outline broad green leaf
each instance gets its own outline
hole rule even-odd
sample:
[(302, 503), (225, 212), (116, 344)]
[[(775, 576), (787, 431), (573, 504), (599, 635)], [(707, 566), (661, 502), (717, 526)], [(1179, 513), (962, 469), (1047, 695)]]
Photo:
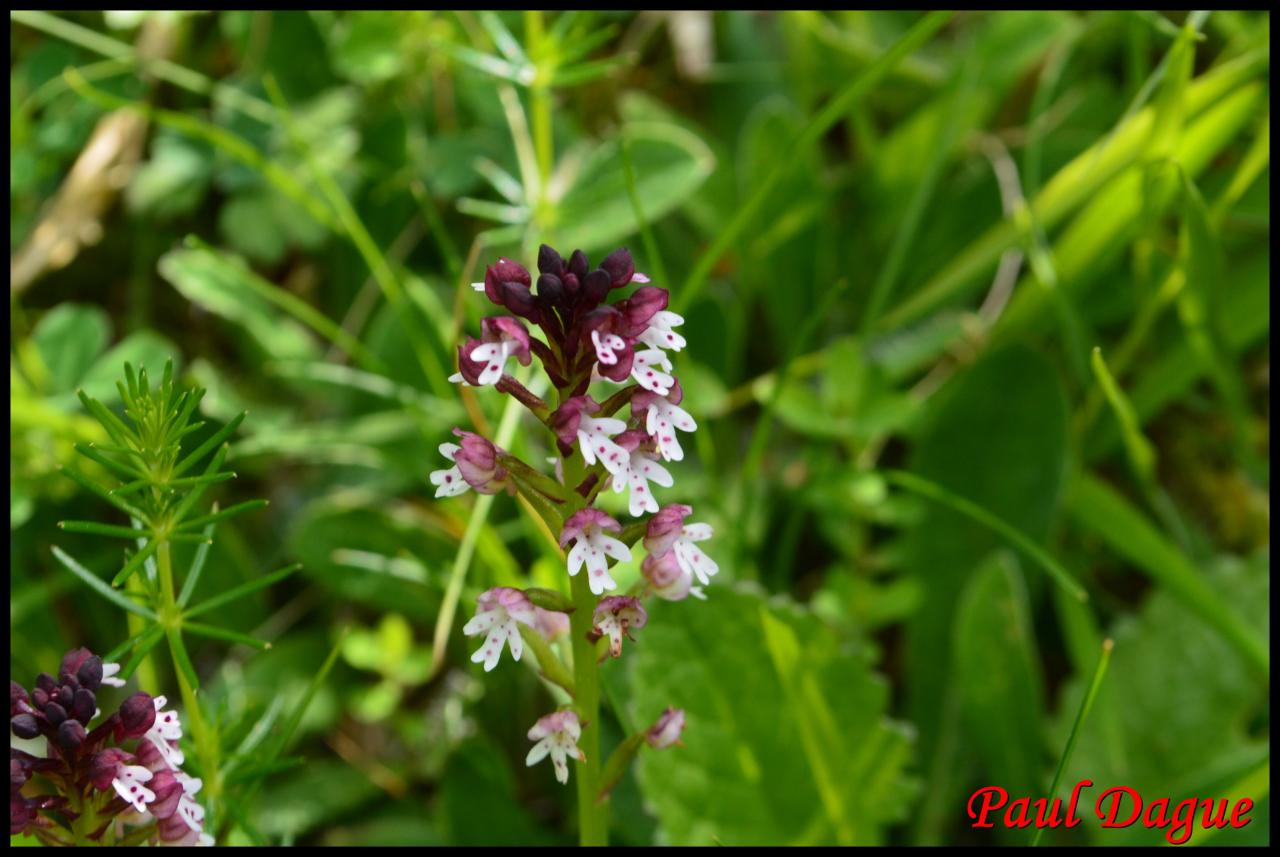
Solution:
[(1040, 795), (1048, 784), (1042, 774), (1048, 759), (1041, 733), (1044, 714), (1044, 683), (1023, 574), (1012, 554), (1001, 551), (991, 556), (975, 572), (958, 601), (953, 643), (954, 673), (963, 713), (965, 741), (974, 745), (984, 781), (998, 783), (1015, 795)]
[(32, 337), (49, 375), (49, 392), (54, 394), (72, 392), (107, 346), (110, 336), (111, 325), (107, 314), (98, 307), (64, 302), (55, 307), (43, 316), (32, 333)]
[[(1055, 512), (1066, 468), (1067, 421), (1066, 400), (1058, 374), (1047, 360), (1023, 345), (996, 349), (941, 391), (931, 403), (908, 470), (968, 500), (1035, 542), (1043, 540)], [(905, 566), (922, 583), (922, 607), (907, 625), (909, 710), (921, 733), (922, 757), (931, 760), (941, 727), (946, 670), (937, 655), (954, 641), (953, 618), (957, 602), (979, 563), (995, 548), (1004, 545), (1004, 536), (944, 506), (931, 502), (905, 540)], [(1033, 579), (1032, 592), (1041, 588)]]
[(641, 793), (661, 824), (662, 841), (678, 844), (769, 845), (884, 842), (886, 825), (901, 819), (913, 790), (903, 771), (910, 751), (909, 732), (886, 717), (887, 687), (868, 667), (864, 654), (850, 649), (808, 612), (771, 603), (747, 591), (713, 587), (706, 602), (654, 603), (643, 637), (626, 659), (604, 667), (607, 685), (624, 707), (624, 723), (630, 731), (647, 728), (668, 704), (686, 710), (685, 745), (658, 752), (643, 748), (635, 770)]
[[(628, 193), (617, 140), (610, 140), (597, 148), (588, 158), (573, 185), (556, 207), (557, 241), (565, 246), (580, 247), (588, 252), (611, 249), (613, 245), (637, 231), (639, 226)], [(714, 168), (715, 160), (709, 148), (692, 133), (676, 125), (656, 122), (632, 122), (623, 126), (621, 132), (628, 137), (638, 194), (647, 220), (652, 224), (686, 200), (702, 183)]]

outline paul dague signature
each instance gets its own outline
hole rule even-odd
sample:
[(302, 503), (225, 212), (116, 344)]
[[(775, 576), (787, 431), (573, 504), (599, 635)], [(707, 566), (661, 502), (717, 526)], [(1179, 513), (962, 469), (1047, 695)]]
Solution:
[[(1188, 798), (1172, 806), (1172, 798), (1158, 798), (1146, 803), (1135, 788), (1115, 786), (1100, 792), (1093, 809), (1103, 828), (1126, 828), (1136, 823), (1152, 829), (1169, 828), (1164, 837), (1172, 844), (1184, 844), (1191, 837), (1199, 810), (1204, 810), (1199, 820), (1203, 829), (1244, 828), (1251, 820), (1247, 816), (1253, 807), (1253, 800), (1244, 796), (1229, 809), (1228, 799)], [(1019, 797), (1010, 802), (1007, 790), (996, 785), (979, 788), (969, 799), (967, 809), (973, 828), (993, 828), (998, 821), (1008, 828), (1038, 828), (1077, 827), (1081, 822), (1077, 809), (1082, 793), (1094, 785), (1091, 780), (1081, 780), (1074, 787), (1063, 819), (1062, 801)]]

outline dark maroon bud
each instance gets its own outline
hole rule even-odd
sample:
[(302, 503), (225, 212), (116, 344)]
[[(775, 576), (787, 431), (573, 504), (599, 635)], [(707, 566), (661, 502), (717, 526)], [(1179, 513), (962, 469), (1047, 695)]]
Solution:
[(13, 734), (22, 739), (32, 739), (36, 737), (40, 734), (39, 722), (35, 716), (30, 714), (20, 714), (11, 719), (11, 727)]
[(575, 250), (571, 256), (568, 265), (568, 270), (577, 278), (579, 282), (583, 282), (587, 276), (589, 269), (589, 265), (587, 257), (581, 250)]
[(147, 805), (147, 809), (156, 819), (167, 819), (177, 811), (178, 804), (185, 791), (170, 769), (164, 768), (154, 774), (151, 780), (147, 782), (147, 786), (155, 795), (155, 800)]
[(77, 671), (76, 675), (82, 688), (95, 692), (101, 683), (103, 671), (103, 660), (99, 657), (93, 654), (83, 662)]
[(563, 302), (566, 293), (564, 285), (560, 278), (554, 274), (541, 274), (537, 281), (537, 294), (549, 305), (559, 305)]
[(118, 748), (108, 748), (92, 756), (88, 763), (88, 775), (94, 787), (101, 791), (105, 791), (111, 788), (111, 781), (117, 776), (120, 766), (132, 761), (130, 754)]
[(610, 275), (602, 269), (597, 269), (586, 276), (584, 283), (584, 296), (589, 305), (597, 304), (604, 300), (611, 287)]
[(68, 685), (63, 685), (57, 689), (57, 691), (51, 695), (53, 701), (59, 704), (65, 709), (70, 708), (74, 698), (74, 689)]
[(530, 272), (522, 265), (504, 257), (500, 257), (497, 263), (492, 267), (497, 277), (500, 282), (515, 282), (529, 289), (532, 283)]
[(156, 716), (155, 707), (151, 696), (144, 692), (138, 692), (131, 696), (122, 703), (119, 710), (120, 724), (118, 735), (131, 738), (143, 736), (153, 725)]
[(56, 726), (67, 719), (67, 714), (65, 709), (58, 702), (52, 701), (44, 707), (44, 713), (50, 724)]
[(558, 252), (546, 244), (542, 244), (539, 249), (537, 264), (538, 270), (542, 273), (559, 275), (565, 271), (565, 264), (563, 259)]
[(93, 692), (84, 688), (75, 691), (74, 698), (69, 712), (71, 717), (83, 724), (87, 725), (92, 718), (96, 709), (96, 698)]
[(77, 750), (83, 742), (86, 736), (86, 731), (83, 725), (78, 720), (66, 719), (59, 725), (56, 735), (56, 742), (63, 749), (67, 751)]
[(655, 314), (667, 308), (669, 297), (667, 290), (658, 287), (645, 285), (638, 289), (627, 299), (618, 303), (617, 307), (625, 319), (624, 335), (637, 336), (641, 335)]
[(619, 383), (623, 383), (629, 378), (634, 361), (635, 353), (631, 348), (627, 348), (617, 353), (617, 362), (611, 365), (596, 363), (597, 369), (602, 376)]
[(65, 683), (68, 676), (73, 676), (77, 674), (79, 669), (83, 663), (93, 656), (92, 652), (87, 648), (81, 647), (70, 651), (65, 654), (60, 664), (59, 675), (60, 683)]
[(41, 673), (36, 680), (36, 687), (41, 690), (50, 695), (57, 689), (58, 684), (54, 678), (47, 673)]
[(11, 758), (11, 794), (16, 791), (21, 789), (29, 779), (31, 775), (30, 767), (18, 758)]
[(480, 385), (479, 378), (487, 364), (482, 361), (474, 361), (469, 356), (473, 349), (482, 344), (482, 342), (472, 337), (468, 337), (464, 343), (458, 347), (458, 360), (459, 372), (467, 383), (476, 386)]
[(24, 706), (30, 706), (30, 699), (24, 687), (11, 679), (11, 716), (21, 711), (25, 710)]
[(26, 828), (36, 817), (36, 801), (25, 798), (19, 793), (11, 791), (11, 836), (15, 836), (23, 832)]
[(620, 288), (630, 283), (635, 271), (634, 262), (630, 251), (626, 248), (619, 248), (608, 255), (601, 263), (601, 267), (611, 277), (611, 288)]
[(37, 688), (32, 691), (31, 698), (34, 707), (42, 710), (45, 705), (49, 702), (49, 694), (42, 689)]
[(669, 392), (667, 398), (670, 403), (679, 405), (683, 398), (683, 392), (678, 378), (673, 378), (673, 382)]
[(533, 319), (536, 314), (537, 304), (534, 296), (528, 287), (509, 282), (500, 284), (502, 299), (500, 303), (516, 315), (524, 318)]

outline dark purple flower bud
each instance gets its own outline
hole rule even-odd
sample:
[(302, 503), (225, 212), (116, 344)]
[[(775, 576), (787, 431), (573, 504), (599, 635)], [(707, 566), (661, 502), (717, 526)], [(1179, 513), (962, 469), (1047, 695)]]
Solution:
[(539, 250), (537, 264), (538, 269), (541, 273), (559, 275), (565, 271), (565, 262), (558, 252), (546, 244), (541, 244)]
[(44, 707), (44, 713), (46, 718), (51, 725), (56, 726), (68, 719), (66, 711), (58, 702), (51, 701)]
[(610, 275), (602, 269), (598, 269), (589, 273), (583, 281), (583, 290), (584, 298), (588, 306), (599, 304), (606, 298), (610, 289)]
[(42, 710), (44, 706), (48, 703), (50, 698), (48, 693), (44, 690), (38, 687), (31, 692), (31, 700), (34, 707)]
[(15, 714), (28, 710), (30, 705), (30, 699), (27, 692), (24, 687), (11, 679), (11, 717)]
[(629, 430), (618, 435), (613, 438), (614, 442), (628, 452), (633, 452), (637, 449), (646, 446), (652, 447), (652, 439), (647, 433), (641, 430)]
[(497, 263), (486, 268), (485, 279), (485, 293), (493, 303), (506, 307), (519, 315), (526, 316), (533, 307), (533, 297), (530, 291), (532, 281), (527, 269), (515, 262), (501, 257)]
[(146, 785), (155, 795), (155, 800), (147, 805), (148, 812), (158, 819), (166, 819), (172, 816), (177, 810), (180, 798), (184, 795), (184, 788), (169, 768), (165, 767), (155, 772), (151, 780), (147, 781)]
[(644, 546), (650, 555), (663, 555), (669, 551), (677, 538), (682, 534), (685, 518), (692, 513), (692, 507), (682, 504), (669, 504), (653, 515), (648, 522), (644, 539)]
[(83, 663), (94, 655), (89, 649), (81, 647), (67, 652), (61, 662), (59, 672), (60, 683), (65, 683), (68, 676), (75, 676)]
[(21, 759), (11, 757), (11, 794), (21, 789), (29, 779), (31, 775), (31, 771), (30, 766)]
[(83, 724), (76, 720), (66, 719), (59, 724), (56, 736), (56, 742), (64, 751), (76, 751), (84, 741), (87, 733)]
[(181, 844), (195, 844), (195, 839), (198, 835), (197, 831), (193, 831), (181, 814), (176, 812), (167, 818), (157, 820), (157, 830), (162, 841), (166, 843)]
[(619, 248), (605, 257), (600, 266), (610, 277), (612, 288), (620, 288), (630, 283), (635, 272), (634, 262), (630, 251), (626, 248)]
[(472, 386), (480, 386), (480, 377), (487, 365), (487, 361), (477, 361), (470, 358), (471, 352), (483, 343), (472, 337), (468, 337), (464, 343), (458, 347), (458, 360), (459, 372), (465, 381)]
[(502, 283), (501, 287), (502, 305), (518, 316), (532, 320), (536, 320), (538, 313), (537, 300), (528, 287), (513, 283)]
[(36, 680), (36, 687), (51, 696), (59, 685), (52, 676), (47, 673), (41, 673)]
[(52, 700), (60, 705), (65, 709), (69, 709), (73, 703), (75, 690), (69, 685), (60, 686), (52, 696)]
[(454, 460), (463, 478), (476, 491), (483, 494), (495, 494), (507, 487), (506, 481), (507, 475), (505, 468), (498, 463), (498, 449), (484, 437), (455, 428), (453, 433), (460, 438), (460, 448), (454, 455)]
[(589, 270), (589, 264), (588, 259), (584, 252), (580, 250), (575, 250), (570, 257), (568, 264), (568, 271), (581, 283), (586, 280)]
[(138, 692), (131, 696), (122, 703), (119, 710), (120, 724), (117, 730), (117, 737), (132, 738), (140, 737), (148, 731), (154, 723), (156, 715), (155, 705), (151, 696), (144, 692)]
[(11, 791), (11, 836), (17, 835), (23, 832), (29, 824), (35, 820), (37, 816), (36, 809), (38, 801), (26, 799), (19, 793)]
[(669, 297), (667, 290), (654, 286), (642, 286), (629, 297), (615, 305), (625, 320), (621, 330), (626, 336), (637, 337), (642, 334), (655, 314), (667, 308)]
[(93, 786), (100, 791), (105, 791), (112, 788), (112, 781), (117, 775), (120, 767), (133, 762), (133, 757), (124, 750), (112, 747), (101, 751), (90, 757), (88, 761), (88, 775)]
[(69, 712), (70, 716), (86, 726), (93, 717), (96, 709), (96, 698), (93, 692), (84, 688), (76, 690)]
[(101, 684), (103, 675), (103, 660), (98, 656), (92, 655), (82, 663), (76, 673), (80, 686), (85, 689), (95, 692)]
[(13, 734), (22, 739), (32, 739), (36, 737), (40, 734), (40, 727), (39, 722), (34, 715), (24, 713), (16, 716), (11, 719), (11, 727)]
[(566, 289), (564, 283), (557, 274), (544, 273), (537, 279), (537, 294), (547, 305), (560, 306), (566, 298)]

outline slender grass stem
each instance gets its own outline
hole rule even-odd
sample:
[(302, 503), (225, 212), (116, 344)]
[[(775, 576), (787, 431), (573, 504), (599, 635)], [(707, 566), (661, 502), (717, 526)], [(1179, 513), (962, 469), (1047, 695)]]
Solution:
[[(1113, 641), (1107, 638), (1103, 643), (1099, 662), (1087, 691), (1082, 701), (1054, 776), (1052, 784), (1048, 792), (1047, 799), (1051, 802), (1057, 792), (1083, 726), (1088, 717), (1106, 673), (1113, 648)], [(1034, 847), (1040, 843), (1045, 828), (1038, 828), (1030, 844)]]

